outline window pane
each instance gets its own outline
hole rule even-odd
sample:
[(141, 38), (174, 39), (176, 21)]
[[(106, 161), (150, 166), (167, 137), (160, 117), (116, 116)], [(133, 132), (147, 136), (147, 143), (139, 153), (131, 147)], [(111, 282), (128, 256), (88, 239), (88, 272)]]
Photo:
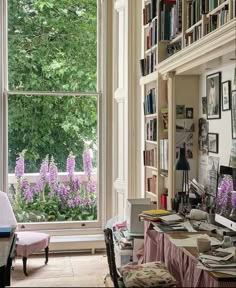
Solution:
[(97, 96), (45, 96), (11, 95), (8, 97), (9, 127), (9, 190), (17, 218), (19, 222), (79, 220), (97, 220), (97, 192), (96, 188), (97, 168)]
[(9, 72), (9, 89), (31, 91), (35, 90), (42, 91), (96, 91), (97, 71), (97, 0), (9, 0), (8, 30)]

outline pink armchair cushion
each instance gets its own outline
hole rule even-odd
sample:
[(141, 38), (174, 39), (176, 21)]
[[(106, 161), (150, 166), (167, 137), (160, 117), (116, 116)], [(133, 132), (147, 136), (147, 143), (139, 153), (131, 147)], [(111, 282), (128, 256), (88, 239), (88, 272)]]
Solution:
[(36, 232), (16, 232), (17, 235), (16, 250), (17, 255), (24, 257), (27, 257), (33, 253), (41, 250), (44, 249), (49, 245), (50, 237), (48, 234)]

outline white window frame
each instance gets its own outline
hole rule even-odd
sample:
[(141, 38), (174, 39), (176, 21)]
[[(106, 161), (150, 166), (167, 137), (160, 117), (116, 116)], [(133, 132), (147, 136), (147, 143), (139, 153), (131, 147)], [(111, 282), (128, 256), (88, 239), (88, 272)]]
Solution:
[(88, 95), (86, 96), (94, 95), (98, 97), (98, 150), (97, 185), (99, 190), (98, 205), (98, 217), (97, 221), (60, 222), (32, 223), (23, 223), (26, 230), (41, 230), (39, 231), (49, 230), (54, 231), (55, 235), (63, 229), (65, 235), (66, 234), (76, 234), (79, 228), (80, 233), (86, 233), (93, 228), (93, 234), (97, 231), (101, 232), (101, 229), (104, 225), (106, 215), (105, 202), (106, 178), (105, 180), (106, 162), (104, 161), (98, 161), (105, 158), (106, 144), (106, 130), (104, 122), (106, 118), (105, 96), (106, 88), (106, 68), (104, 64), (106, 61), (104, 52), (101, 48), (107, 42), (105, 30), (107, 10), (106, 12), (107, 0), (97, 0), (97, 17), (98, 21), (97, 30), (98, 43), (97, 48), (97, 92), (91, 93), (87, 93), (77, 92), (79, 93), (32, 91), (8, 91), (8, 65), (7, 61), (8, 57), (7, 44), (7, 28), (8, 30), (7, 19), (8, 14), (7, 7), (7, 0), (1, 0), (0, 3), (0, 190), (7, 191), (8, 187), (8, 123), (7, 121), (8, 117), (7, 113), (8, 109), (7, 104), (7, 96), (13, 94), (56, 95), (54, 96), (63, 95)]

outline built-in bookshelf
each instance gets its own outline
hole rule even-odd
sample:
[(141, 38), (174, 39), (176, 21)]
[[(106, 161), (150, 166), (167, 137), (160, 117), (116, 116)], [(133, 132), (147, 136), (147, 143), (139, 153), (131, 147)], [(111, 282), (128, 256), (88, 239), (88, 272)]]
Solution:
[(192, 44), (205, 37), (212, 32), (220, 28), (232, 20), (236, 17), (236, 1), (232, 0), (146, 0), (143, 9), (144, 45), (145, 53), (142, 63), (143, 76), (150, 74), (157, 71), (157, 65), (162, 61)]
[[(175, 192), (179, 176), (173, 169), (177, 154), (176, 143), (177, 136), (176, 131), (176, 105), (186, 104), (194, 109), (194, 116), (193, 123), (197, 126), (198, 113), (199, 81), (199, 76), (207, 70), (211, 70), (221, 61), (230, 61), (235, 58), (235, 44), (236, 36), (235, 32), (236, 22), (236, 1), (228, 0), (143, 0), (143, 56), (141, 60), (141, 75), (140, 84), (142, 88), (142, 92), (144, 111), (144, 139), (145, 139), (143, 156), (144, 160), (145, 196), (157, 201), (157, 206), (161, 207), (160, 203), (161, 195), (166, 193), (168, 187), (168, 209), (171, 205), (171, 200)], [(193, 172), (197, 170), (197, 132), (193, 130), (193, 157), (189, 159)]]

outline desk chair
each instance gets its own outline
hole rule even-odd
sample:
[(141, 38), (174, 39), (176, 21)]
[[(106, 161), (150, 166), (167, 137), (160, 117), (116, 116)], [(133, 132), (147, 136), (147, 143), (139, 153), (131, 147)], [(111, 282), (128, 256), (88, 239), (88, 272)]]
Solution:
[[(23, 265), (23, 271), (26, 276), (28, 276), (27, 271), (27, 260), (28, 256), (43, 249), (45, 250), (45, 264), (49, 263), (48, 262), (48, 256), (50, 236), (46, 233), (32, 232), (31, 231), (27, 232), (20, 231), (16, 231), (17, 238), (16, 243), (16, 255), (22, 257)], [(0, 191), (0, 226), (12, 226), (17, 227), (17, 222), (11, 205), (6, 193)]]
[(104, 229), (104, 233), (108, 263), (110, 276), (115, 288), (122, 287), (175, 287), (176, 281), (172, 275), (168, 271), (166, 267), (163, 263), (159, 262), (153, 262), (137, 265), (133, 263), (130, 263), (121, 267), (117, 269), (115, 259), (113, 236), (112, 230), (109, 228)]

